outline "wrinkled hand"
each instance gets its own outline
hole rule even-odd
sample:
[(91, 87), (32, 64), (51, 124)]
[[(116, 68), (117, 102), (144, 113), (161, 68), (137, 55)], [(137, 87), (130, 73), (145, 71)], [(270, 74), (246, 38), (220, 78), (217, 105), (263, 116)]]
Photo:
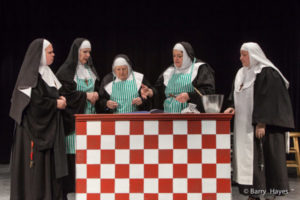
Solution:
[(99, 96), (97, 92), (87, 92), (86, 95), (87, 93), (87, 98), (91, 103), (92, 104), (94, 105), (99, 98)]
[(176, 95), (176, 100), (182, 103), (184, 103), (188, 101), (190, 99), (188, 93), (183, 93), (179, 94), (177, 97)]
[(60, 96), (58, 100), (57, 98), (57, 108), (63, 110), (65, 109), (67, 105), (66, 100), (67, 99), (63, 96)]
[(146, 85), (142, 84), (141, 87), (141, 95), (143, 99), (147, 99), (147, 97), (150, 97), (150, 99), (153, 95), (153, 90), (147, 87)]
[(259, 122), (256, 126), (255, 134), (258, 139), (260, 139), (264, 137), (265, 135), (265, 124), (260, 123)]
[(118, 107), (118, 103), (114, 101), (110, 100), (108, 100), (106, 104), (107, 107), (111, 109), (116, 109), (114, 108)]
[(138, 106), (142, 104), (142, 99), (139, 97), (136, 98), (132, 100), (132, 104), (138, 105)]
[(231, 107), (227, 108), (224, 112), (224, 113), (229, 114), (234, 114), (235, 113), (235, 109)]

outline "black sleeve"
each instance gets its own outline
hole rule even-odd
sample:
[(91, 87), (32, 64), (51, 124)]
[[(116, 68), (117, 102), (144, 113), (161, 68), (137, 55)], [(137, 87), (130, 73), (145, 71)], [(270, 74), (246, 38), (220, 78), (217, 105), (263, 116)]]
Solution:
[(149, 81), (144, 77), (142, 81), (142, 84), (146, 85), (149, 88), (153, 90), (153, 95), (150, 99), (149, 96), (147, 99), (143, 99), (141, 96), (141, 86), (140, 88), (138, 92), (139, 92), (139, 95), (142, 100), (142, 104), (138, 106), (138, 110), (143, 111), (148, 111), (152, 109), (153, 107), (155, 95), (154, 97), (154, 89), (151, 85)]
[(31, 100), (27, 109), (26, 108), (26, 113), (24, 123), (24, 127), (28, 128), (28, 133), (30, 134), (30, 138), (35, 142), (35, 144), (39, 150), (43, 150), (53, 148), (54, 143), (58, 125), (56, 119), (57, 119), (57, 115), (59, 111), (57, 108), (57, 97), (51, 97), (48, 93), (47, 88), (46, 90), (46, 85), (43, 80), (39, 77), (37, 86), (32, 89), (31, 96)]
[(72, 81), (73, 82), (61, 81), (62, 86), (59, 91), (61, 95), (65, 97), (67, 101), (67, 106), (65, 110), (63, 112), (63, 116), (65, 127), (65, 134), (69, 134), (75, 130), (75, 121), (74, 114), (83, 114), (85, 109), (87, 95), (86, 97), (86, 92), (78, 91), (76, 90), (77, 86), (76, 82)]
[(106, 105), (108, 100), (110, 100), (110, 96), (106, 91), (104, 87), (113, 80), (113, 74), (111, 73), (105, 76), (101, 82), (100, 86), (98, 92), (99, 90), (99, 99), (98, 108), (97, 112), (100, 113), (113, 113), (113, 110), (109, 109)]
[(30, 104), (36, 108), (37, 110), (35, 111), (39, 111), (41, 112), (36, 112), (36, 116), (39, 117), (41, 117), (45, 115), (45, 113), (47, 113), (51, 115), (55, 113), (57, 108), (57, 99), (49, 97), (46, 92), (45, 85), (42, 80), (43, 79), (39, 79), (39, 82), (36, 88), (33, 88), (31, 94), (31, 100)]
[[(201, 64), (203, 65), (199, 66), (198, 72), (196, 77), (195, 78), (192, 83), (194, 87), (198, 89), (203, 95), (210, 94), (215, 94), (215, 81), (214, 72), (212, 68), (207, 64)], [(199, 112), (204, 112), (204, 110), (201, 98), (196, 91), (194, 91), (188, 93), (190, 98), (189, 102), (197, 105), (197, 109), (201, 111)]]
[(253, 125), (256, 125), (258, 123), (263, 123), (269, 126), (274, 126), (284, 128), (288, 130), (294, 128), (294, 123), (292, 107), (288, 91), (282, 78), (277, 71), (270, 67), (265, 67), (257, 76), (255, 81), (254, 90), (253, 120)]
[(164, 109), (163, 105), (164, 101), (166, 98), (165, 94), (165, 90), (166, 86), (164, 84), (164, 79), (163, 75), (164, 71), (158, 78), (154, 86), (154, 108), (158, 109), (162, 109), (162, 110)]
[(100, 91), (99, 93), (100, 89), (100, 82), (97, 78), (95, 81), (94, 92), (97, 92), (99, 97), (99, 98), (96, 102), (94, 106), (95, 106), (96, 113), (101, 113), (100, 97)]

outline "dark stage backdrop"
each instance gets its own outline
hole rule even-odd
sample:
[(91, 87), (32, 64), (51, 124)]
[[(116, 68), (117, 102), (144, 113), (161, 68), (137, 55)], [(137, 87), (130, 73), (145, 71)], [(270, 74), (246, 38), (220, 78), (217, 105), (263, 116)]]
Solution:
[(39, 37), (47, 38), (53, 45), (56, 54), (54, 63), (51, 67), (55, 73), (66, 58), (73, 40), (77, 37), (86, 37), (92, 42), (92, 56), (100, 77), (111, 71), (112, 59), (116, 54), (126, 53), (135, 65), (134, 70), (142, 72), (153, 84), (159, 75), (172, 61), (172, 46), (179, 41), (187, 41), (191, 43), (195, 51), (197, 57), (210, 64), (215, 70), (217, 92), (228, 96), (235, 73), (241, 65), (239, 59), (239, 52), (242, 42), (253, 41), (259, 43), (267, 56), (283, 73), (291, 83), (290, 92), (294, 110), (296, 129), (300, 129), (299, 119), (300, 115), (300, 98), (299, 94), (300, 86), (300, 45), (299, 0), (277, 1), (218, 1), (212, 0), (208, 2), (196, 1), (185, 1), (177, 2), (171, 1), (167, 4), (163, 5), (161, 1), (141, 1), (137, 2), (125, 1), (97, 1), (93, 2), (85, 0), (78, 3), (73, 0), (61, 0), (59, 4), (55, 4), (51, 1), (14, 1), (2, 0), (0, 4), (0, 77), (1, 100), (0, 139), (0, 163), (5, 163), (9, 161), (14, 123), (8, 116), (12, 91), (27, 48), (32, 40)]

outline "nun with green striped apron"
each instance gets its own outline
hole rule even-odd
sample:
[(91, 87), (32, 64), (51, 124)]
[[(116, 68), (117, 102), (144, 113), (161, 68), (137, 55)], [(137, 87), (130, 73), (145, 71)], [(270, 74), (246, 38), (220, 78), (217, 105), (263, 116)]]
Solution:
[(189, 73), (177, 73), (172, 75), (171, 79), (170, 79), (166, 88), (165, 91), (166, 98), (164, 102), (164, 110), (165, 112), (174, 113), (180, 113), (183, 109), (187, 107), (188, 103), (185, 101), (186, 102), (181, 102), (177, 100), (176, 101), (176, 97), (182, 93), (185, 93), (194, 91), (194, 87), (193, 87), (191, 79), (193, 70), (194, 68), (194, 61), (191, 68), (191, 69)]
[(137, 107), (138, 103), (134, 104), (131, 102), (135, 99), (138, 99), (135, 101), (139, 102), (142, 99), (139, 96), (136, 84), (134, 73), (132, 75), (133, 79), (132, 80), (128, 80), (120, 81), (116, 82), (115, 80), (113, 81), (111, 97), (110, 99), (118, 104), (118, 105), (115, 109), (114, 113), (128, 113), (137, 111)]
[(195, 90), (195, 88), (203, 94), (215, 94), (215, 86), (214, 71), (208, 64), (201, 61), (195, 57), (193, 49), (191, 45), (187, 42), (181, 42), (176, 44), (173, 48), (173, 64), (166, 69), (159, 77), (155, 84), (155, 88), (157, 92), (159, 97), (156, 101), (156, 107), (162, 109), (163, 107), (164, 112), (171, 113), (181, 113), (188, 105), (188, 103), (192, 103), (197, 105), (197, 109), (201, 112), (205, 112), (202, 103), (201, 98)]
[(75, 192), (75, 146), (76, 142), (74, 114), (96, 114), (96, 107), (99, 98), (98, 91), (100, 84), (99, 78), (93, 65), (91, 55), (90, 57), (91, 49), (91, 45), (89, 41), (83, 38), (77, 38), (73, 43), (71, 49), (67, 58), (63, 65), (58, 69), (57, 76), (62, 84), (62, 89), (59, 91), (67, 98), (67, 105), (64, 116), (65, 136), (66, 151), (68, 159), (68, 163), (69, 175), (64, 178), (63, 185), (64, 199), (67, 199), (67, 194), (70, 193)]
[(132, 70), (132, 63), (126, 55), (121, 54), (115, 57), (112, 68), (112, 72), (105, 76), (101, 84), (100, 91), (100, 103), (105, 111), (105, 112), (118, 114), (119, 113), (128, 113), (133, 112), (150, 110), (151, 106), (151, 99), (142, 99), (140, 92), (141, 88), (147, 85), (147, 87), (152, 87), (146, 79), (145, 79), (143, 74), (136, 72)]

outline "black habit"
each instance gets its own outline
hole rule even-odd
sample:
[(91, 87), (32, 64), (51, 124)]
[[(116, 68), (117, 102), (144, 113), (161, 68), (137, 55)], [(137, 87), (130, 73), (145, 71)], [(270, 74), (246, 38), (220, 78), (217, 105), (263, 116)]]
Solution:
[[(261, 73), (257, 74), (254, 84), (254, 96), (252, 121), (254, 132), (254, 157), (253, 164), (254, 168), (253, 179), (253, 185), (239, 185), (240, 192), (245, 195), (253, 195), (250, 191), (265, 191), (277, 196), (276, 191), (280, 191), (284, 194), (289, 191), (288, 177), (286, 163), (286, 149), (285, 132), (290, 131), (294, 129), (294, 123), (292, 107), (289, 95), (289, 93), (283, 80), (279, 73), (271, 67), (266, 67), (262, 69)], [(262, 140), (263, 146), (262, 153), (260, 149), (260, 141), (255, 136), (255, 127), (258, 123), (262, 123), (266, 124), (265, 135)], [(233, 89), (229, 98), (229, 106), (234, 107)], [(263, 159), (264, 167), (262, 171), (259, 165), (260, 165), (261, 159)]]
[[(57, 107), (57, 100), (59, 96), (58, 90), (54, 87), (49, 87), (40, 76), (38, 71), (42, 53), (43, 45), (43, 39), (36, 39), (30, 45), (26, 53), (12, 96), (11, 103), (10, 115), (16, 122), (16, 126), (13, 141), (11, 163), (11, 200), (59, 200), (63, 198), (62, 193), (62, 178), (68, 174), (64, 140), (64, 130), (61, 112)], [(26, 89), (32, 88), (30, 97), (21, 92), (20, 89)]]
[[(59, 69), (56, 74), (57, 77), (63, 86), (59, 89), (61, 94), (66, 97), (67, 101), (67, 106), (63, 113), (63, 117), (65, 128), (65, 132), (67, 136), (75, 131), (75, 114), (84, 114), (87, 98), (86, 92), (78, 91), (77, 88), (77, 84), (74, 80), (74, 78), (79, 60), (79, 49), (82, 43), (88, 39), (82, 38), (78, 38), (74, 40), (67, 58), (63, 65)], [(69, 175), (63, 179), (63, 187), (64, 195), (75, 192), (75, 154), (67, 154)], [(94, 91), (98, 92), (100, 83), (100, 80), (97, 73), (92, 61), (91, 55), (88, 60), (87, 64), (96, 77)], [(95, 105), (96, 111), (99, 112), (99, 101), (97, 101)]]

